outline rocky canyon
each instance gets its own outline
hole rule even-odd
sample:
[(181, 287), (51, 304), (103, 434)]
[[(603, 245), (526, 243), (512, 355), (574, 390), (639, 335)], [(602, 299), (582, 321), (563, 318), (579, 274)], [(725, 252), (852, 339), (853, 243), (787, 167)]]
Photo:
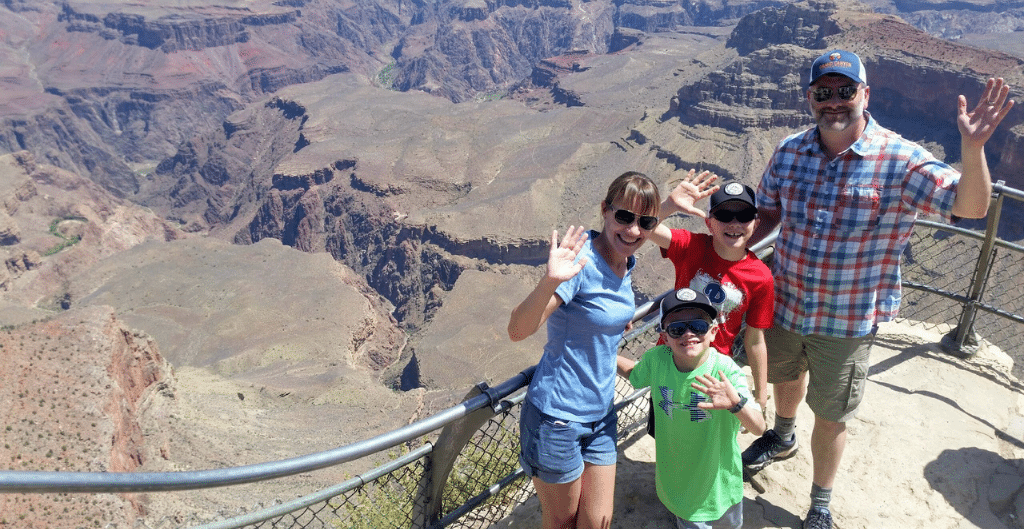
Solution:
[[(989, 77), (1004, 77), (1018, 100), (1024, 83), (1024, 2), (657, 1), (499, 0), (476, 1), (328, 0), (134, 2), (6, 0), (0, 3), (0, 278), (0, 416), (8, 427), (0, 457), (8, 469), (178, 470), (249, 464), (327, 449), (390, 430), (451, 404), (476, 382), (498, 383), (538, 361), (542, 336), (512, 345), (504, 331), (510, 311), (537, 278), (552, 230), (580, 224), (596, 227), (599, 202), (610, 179), (626, 170), (644, 171), (665, 187), (694, 167), (755, 185), (777, 141), (811, 123), (803, 98), (803, 75), (813, 58), (830, 46), (855, 50), (864, 58), (872, 94), (869, 110), (882, 123), (958, 165), (957, 94), (974, 104)], [(4, 518), (40, 528), (59, 513), (72, 527), (98, 521), (128, 527), (138, 519), (162, 528), (202, 522), (251, 505), (252, 491), (109, 497), (89, 507), (55, 496), (43, 507), (17, 495), (0, 498)], [(1024, 189), (1024, 114), (1015, 108), (986, 147), (994, 179)], [(645, 247), (634, 281), (639, 302), (670, 288), (671, 265)], [(335, 483), (344, 471), (300, 477), (260, 493), (268, 500), (292, 487)], [(1004, 237), (1020, 240), (1023, 214), (1012, 210), (1004, 218)], [(673, 224), (700, 229), (694, 219), (676, 218)]]

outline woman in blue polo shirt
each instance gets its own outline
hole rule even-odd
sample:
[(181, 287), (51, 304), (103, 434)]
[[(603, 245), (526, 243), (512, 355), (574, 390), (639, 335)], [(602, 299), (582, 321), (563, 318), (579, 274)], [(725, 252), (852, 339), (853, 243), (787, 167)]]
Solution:
[(525, 339), (547, 323), (547, 342), (524, 401), (520, 423), (522, 452), (519, 460), (526, 473), (531, 476), (541, 504), (543, 529), (609, 527), (612, 514), (617, 450), (616, 414), (613, 408), (617, 346), (636, 309), (630, 276), (635, 263), (634, 252), (642, 246), (658, 223), (658, 211), (661, 201), (657, 185), (643, 173), (626, 172), (614, 180), (600, 206), (604, 225), (601, 232), (570, 226), (560, 243), (554, 230), (546, 272), (532, 292), (512, 312), (507, 332), (514, 342)]

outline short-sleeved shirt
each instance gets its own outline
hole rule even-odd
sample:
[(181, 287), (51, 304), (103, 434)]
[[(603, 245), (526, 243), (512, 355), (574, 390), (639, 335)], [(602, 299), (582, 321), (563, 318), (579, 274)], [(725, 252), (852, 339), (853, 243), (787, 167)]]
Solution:
[(708, 397), (690, 386), (698, 376), (706, 374), (718, 378), (718, 371), (723, 371), (739, 394), (752, 400), (744, 374), (732, 359), (711, 349), (705, 361), (692, 372), (681, 372), (675, 366), (669, 346), (661, 345), (648, 350), (630, 373), (629, 381), (635, 388), (651, 386), (656, 432), (656, 489), (660, 500), (674, 515), (689, 521), (710, 521), (719, 519), (728, 508), (742, 501), (743, 491), (741, 453), (737, 439), (740, 423), (735, 415), (726, 410), (705, 410), (698, 407), (698, 403), (707, 401)]
[(584, 423), (599, 421), (611, 411), (615, 394), (617, 349), (625, 329), (635, 313), (635, 300), (631, 282), (631, 272), (636, 260), (630, 256), (625, 277), (621, 278), (613, 271), (601, 255), (594, 251), (591, 241), (600, 234), (592, 231), (578, 257), (587, 257), (587, 264), (577, 275), (559, 285), (555, 292), (564, 302), (547, 319), (547, 340), (543, 355), (535, 371), (528, 390), (528, 399), (543, 413), (563, 419)]
[(686, 287), (705, 294), (718, 310), (720, 326), (712, 345), (720, 352), (730, 356), (733, 343), (744, 321), (752, 328), (767, 329), (772, 325), (774, 304), (773, 280), (769, 268), (751, 252), (747, 251), (743, 259), (734, 262), (721, 258), (714, 249), (712, 236), (708, 234), (695, 234), (683, 229), (672, 229), (670, 247), (661, 250), (662, 256), (671, 259), (675, 270), (675, 289)]
[(911, 235), (918, 213), (937, 214), (950, 219), (960, 173), (919, 146), (882, 127), (866, 113), (868, 121), (864, 134), (847, 150), (832, 160), (822, 148), (817, 127), (785, 138), (773, 154), (760, 183), (756, 199), (760, 212), (774, 213), (781, 220), (781, 232), (776, 243), (772, 267), (776, 292), (776, 324), (801, 335), (818, 334), (843, 338), (867, 336), (878, 323), (891, 320), (897, 314), (901, 299), (900, 257)]

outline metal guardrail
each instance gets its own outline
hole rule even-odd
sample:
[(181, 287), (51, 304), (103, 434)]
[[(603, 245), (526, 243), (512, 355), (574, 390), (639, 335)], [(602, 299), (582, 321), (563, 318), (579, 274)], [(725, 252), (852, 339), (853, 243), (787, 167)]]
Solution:
[[(532, 368), (492, 388), (480, 383), (463, 403), (428, 418), (380, 436), (332, 450), (281, 461), (231, 468), (188, 472), (134, 473), (0, 471), (0, 493), (82, 492), (91, 493), (190, 490), (267, 480), (328, 467), (390, 450), (409, 450), (386, 464), (340, 484), (270, 508), (227, 519), (213, 520), (199, 527), (210, 529), (300, 527), (395, 528), (489, 527), (534, 493), (518, 465), (518, 412)], [(900, 316), (910, 324), (934, 327), (944, 331), (943, 347), (959, 356), (971, 355), (980, 342), (978, 328), (985, 328), (984, 339), (1007, 351), (1024, 351), (1024, 291), (1015, 279), (1024, 276), (1024, 247), (995, 237), (1005, 197), (1024, 202), (1024, 193), (997, 182), (985, 234), (923, 219), (919, 221), (903, 261), (904, 300)], [(648, 389), (635, 391), (621, 378), (616, 387), (620, 439), (646, 425)], [(655, 342), (654, 322), (648, 319), (625, 336), (621, 345), (622, 354), (637, 357)], [(657, 298), (639, 307), (634, 321), (641, 321), (654, 310)], [(754, 250), (763, 260), (771, 255), (770, 240)], [(425, 436), (434, 437), (413, 449), (409, 446)], [(1015, 278), (1002, 283), (989, 284), (992, 277)], [(1015, 371), (1024, 369), (1024, 362), (1016, 362)]]

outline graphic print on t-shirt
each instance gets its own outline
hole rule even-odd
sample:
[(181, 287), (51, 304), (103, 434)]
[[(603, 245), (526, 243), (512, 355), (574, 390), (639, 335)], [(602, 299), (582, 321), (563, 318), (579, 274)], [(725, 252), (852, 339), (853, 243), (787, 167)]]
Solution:
[(674, 400), (674, 390), (666, 386), (659, 386), (659, 388), (662, 399), (660, 406), (667, 415), (669, 419), (673, 419), (673, 411), (680, 408), (688, 410), (691, 422), (702, 422), (710, 419), (710, 413), (706, 410), (697, 407), (699, 402), (709, 402), (709, 399), (704, 395), (697, 392), (691, 392), (689, 402), (685, 404)]
[(743, 292), (730, 283), (722, 283), (700, 269), (691, 281), (689, 287), (706, 295), (719, 312), (717, 320), (722, 323), (728, 320), (729, 314), (743, 304)]

